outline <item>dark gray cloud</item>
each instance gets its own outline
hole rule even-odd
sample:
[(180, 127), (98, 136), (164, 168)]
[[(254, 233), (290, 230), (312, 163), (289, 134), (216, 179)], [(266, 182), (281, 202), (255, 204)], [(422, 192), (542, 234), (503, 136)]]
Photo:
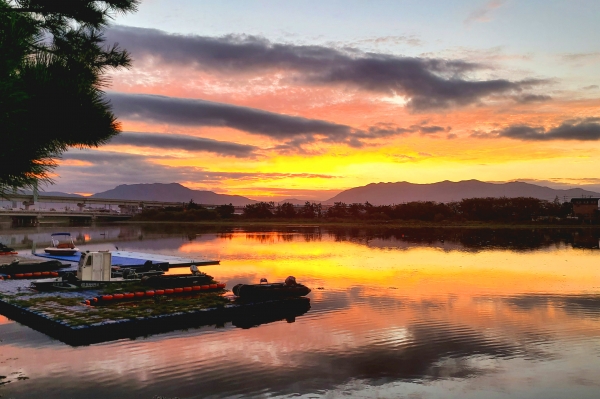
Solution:
[(515, 96), (514, 98), (518, 103), (525, 104), (530, 103), (543, 102), (552, 100), (552, 97), (547, 95), (523, 94), (525, 95)]
[[(381, 123), (366, 129), (356, 129), (350, 126), (314, 119), (275, 113), (253, 108), (200, 100), (141, 94), (131, 94), (111, 92), (109, 96), (115, 112), (120, 117), (125, 119), (146, 121), (198, 127), (207, 126), (232, 128), (252, 134), (265, 136), (284, 142), (271, 149), (284, 153), (298, 152), (308, 153), (304, 146), (321, 142), (345, 144), (357, 148), (365, 146), (365, 140), (373, 140), (412, 133), (431, 134), (448, 131), (452, 128), (429, 125), (425, 121), (420, 125), (413, 125), (407, 128), (389, 124)], [(257, 147), (245, 146), (239, 144), (179, 135), (168, 136), (164, 135), (133, 133), (116, 138), (113, 142), (136, 145), (151, 143), (158, 147), (177, 148), (220, 153), (239, 157), (252, 156)]]
[(372, 139), (416, 133), (420, 133), (422, 135), (431, 135), (443, 132), (447, 132), (451, 130), (451, 127), (444, 127), (433, 125), (427, 125), (426, 121), (421, 124), (412, 125), (409, 127), (399, 127), (395, 124), (381, 123), (371, 127), (367, 131), (354, 133), (354, 137), (360, 139)]
[(591, 85), (587, 86), (581, 88), (584, 90), (596, 90), (600, 88), (598, 85)]
[(189, 36), (171, 34), (154, 29), (115, 26), (108, 31), (108, 40), (118, 42), (138, 59), (148, 58), (163, 63), (193, 66), (197, 69), (214, 73), (241, 74), (287, 73), (288, 81), (320, 85), (340, 84), (374, 92), (403, 95), (409, 97), (408, 106), (418, 110), (465, 105), (476, 103), (489, 96), (516, 93), (545, 82), (537, 79), (514, 81), (503, 79), (475, 80), (467, 78), (466, 73), (484, 69), (484, 65), (458, 60), (396, 56), (370, 52), (362, 52), (355, 49), (273, 43), (261, 37), (242, 35), (230, 35), (221, 37)]
[(338, 137), (342, 139), (353, 132), (351, 127), (325, 121), (275, 113), (253, 108), (202, 100), (140, 94), (131, 94), (111, 92), (109, 96), (115, 112), (120, 117), (127, 119), (191, 126), (227, 127), (254, 134), (258, 134), (278, 139), (288, 139), (307, 134), (318, 134), (325, 135), (331, 138)]
[(110, 140), (112, 144), (123, 144), (144, 147), (155, 147), (163, 149), (178, 149), (195, 152), (198, 151), (215, 153), (221, 155), (242, 158), (254, 157), (258, 147), (229, 142), (220, 141), (211, 139), (178, 134), (143, 133), (137, 132), (124, 132)]
[(574, 140), (579, 141), (596, 141), (600, 140), (600, 118), (587, 118), (576, 120), (568, 120), (556, 127), (548, 129), (539, 126), (519, 125), (512, 125), (503, 129), (490, 132), (475, 132), (470, 136), (478, 138), (500, 138), (504, 137), (526, 141)]

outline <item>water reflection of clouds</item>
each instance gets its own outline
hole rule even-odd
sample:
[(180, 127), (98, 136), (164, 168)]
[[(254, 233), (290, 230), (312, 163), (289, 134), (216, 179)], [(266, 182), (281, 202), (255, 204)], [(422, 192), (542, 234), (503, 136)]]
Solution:
[[(600, 294), (565, 295), (549, 294), (523, 294), (519, 295), (510, 296), (499, 299), (504, 303), (525, 312), (529, 312), (533, 310), (544, 310), (552, 308), (566, 312), (567, 314), (571, 314), (580, 318), (600, 318)], [(474, 298), (475, 301), (489, 299), (487, 298)]]
[[(120, 397), (134, 389), (138, 397), (158, 395), (184, 397), (286, 395), (348, 391), (379, 387), (392, 390), (390, 396), (405, 394), (407, 382), (428, 388), (434, 382), (446, 382), (452, 387), (464, 380), (526, 386), (531, 383), (517, 377), (528, 372), (548, 373), (548, 379), (562, 378), (567, 362), (571, 374), (581, 374), (580, 386), (590, 379), (583, 371), (597, 372), (598, 340), (600, 333), (596, 325), (600, 311), (600, 299), (591, 291), (600, 284), (595, 252), (545, 246), (540, 250), (487, 249), (470, 252), (439, 250), (440, 240), (420, 244), (413, 233), (405, 240), (379, 238), (339, 239), (324, 233), (320, 238), (307, 240), (303, 234), (257, 231), (259, 239), (247, 231), (202, 234), (198, 236), (157, 232), (148, 230), (137, 248), (185, 254), (204, 254), (219, 250), (222, 262), (206, 271), (231, 285), (240, 282), (257, 282), (261, 276), (273, 281), (292, 274), (311, 287), (311, 310), (291, 324), (282, 321), (244, 330), (227, 326), (221, 330), (213, 327), (88, 347), (76, 350), (50, 340), (30, 345), (13, 332), (9, 343), (0, 344), (3, 352), (22, 359), (20, 364), (35, 378), (35, 392), (77, 397), (95, 388), (98, 397)], [(73, 363), (87, 380), (73, 382)], [(411, 246), (401, 251), (383, 246), (396, 243)], [(518, 234), (495, 239), (500, 243), (518, 239)], [(446, 236), (444, 246), (460, 243)], [(553, 242), (554, 238), (537, 240), (530, 242)], [(483, 242), (477, 236), (472, 243)]]

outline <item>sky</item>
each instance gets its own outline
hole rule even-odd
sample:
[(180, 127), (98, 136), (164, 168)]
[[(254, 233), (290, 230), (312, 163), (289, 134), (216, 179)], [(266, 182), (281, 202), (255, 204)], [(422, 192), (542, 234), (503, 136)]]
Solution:
[(278, 201), (289, 198), (325, 200), (348, 188), (374, 183), (404, 181), (423, 184), (446, 180), (525, 181), (557, 188), (583, 187), (600, 191), (600, 180), (595, 172), (600, 166), (600, 24), (600, 3), (596, 0), (441, 0), (345, 1), (329, 0), (292, 2), (248, 0), (146, 0), (135, 14), (118, 15), (106, 33), (108, 43), (116, 42), (132, 54), (133, 68), (112, 72), (106, 94), (122, 125), (123, 133), (98, 149), (71, 149), (60, 159), (53, 185), (45, 190), (90, 194), (114, 188), (118, 184), (178, 182), (190, 188)]

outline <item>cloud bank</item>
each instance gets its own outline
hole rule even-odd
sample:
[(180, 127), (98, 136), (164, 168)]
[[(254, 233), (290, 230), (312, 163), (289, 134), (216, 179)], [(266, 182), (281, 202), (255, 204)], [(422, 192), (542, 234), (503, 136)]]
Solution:
[(273, 43), (262, 37), (243, 35), (230, 35), (221, 37), (189, 36), (171, 34), (154, 29), (114, 26), (107, 32), (108, 40), (118, 42), (130, 51), (135, 59), (149, 59), (153, 62), (183, 66), (190, 66), (198, 70), (212, 73), (260, 76), (270, 73), (282, 74), (289, 83), (328, 86), (339, 85), (389, 95), (401, 95), (407, 97), (407, 106), (415, 110), (424, 110), (462, 106), (478, 103), (488, 97), (497, 95), (518, 94), (532, 87), (547, 82), (539, 79), (528, 79), (517, 81), (502, 79), (475, 80), (467, 75), (487, 68), (483, 65), (460, 60), (396, 56), (385, 54), (359, 51), (355, 49), (340, 49), (331, 47)]
[[(109, 96), (115, 112), (122, 119), (200, 127), (227, 127), (255, 135), (265, 136), (284, 143), (273, 147), (274, 150), (285, 153), (303, 151), (303, 146), (320, 142), (345, 144), (357, 148), (364, 146), (366, 141), (412, 133), (427, 135), (450, 131), (449, 127), (422, 125), (412, 125), (406, 128), (390, 124), (378, 124), (365, 129), (359, 129), (326, 121), (282, 114), (247, 107), (201, 100), (142, 94), (131, 94), (111, 92)], [(204, 151), (239, 157), (251, 157), (258, 148), (252, 146), (182, 135), (142, 133), (127, 133), (112, 140), (113, 143)]]
[(163, 149), (178, 149), (188, 151), (198, 151), (215, 153), (219, 155), (243, 158), (254, 157), (258, 147), (254, 146), (197, 137), (187, 135), (131, 132), (123, 132), (111, 140), (110, 144), (120, 144), (143, 147), (157, 147)]
[(538, 126), (520, 125), (512, 125), (500, 130), (489, 132), (475, 132), (470, 136), (478, 138), (509, 138), (526, 141), (541, 141), (564, 140), (589, 141), (596, 141), (600, 140), (600, 118), (584, 118), (586, 119), (570, 120), (564, 121), (561, 125), (548, 129)]
[(253, 108), (202, 100), (140, 94), (131, 94), (111, 92), (108, 96), (116, 114), (125, 119), (156, 122), (161, 123), (169, 123), (186, 126), (199, 126), (228, 127), (253, 134), (257, 134), (279, 139), (292, 138), (299, 135), (308, 134), (322, 134), (330, 137), (345, 136), (351, 133), (353, 129), (348, 126), (332, 123), (326, 121), (280, 114)]

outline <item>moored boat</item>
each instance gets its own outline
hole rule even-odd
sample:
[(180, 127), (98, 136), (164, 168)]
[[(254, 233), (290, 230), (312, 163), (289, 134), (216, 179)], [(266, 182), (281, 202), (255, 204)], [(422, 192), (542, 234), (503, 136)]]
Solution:
[(80, 251), (75, 245), (71, 236), (70, 233), (53, 233), (51, 236), (52, 245), (44, 249), (45, 252), (51, 255), (63, 255), (70, 256)]
[(284, 283), (270, 283), (266, 282), (266, 279), (261, 279), (261, 284), (239, 284), (233, 287), (232, 292), (237, 296), (243, 299), (274, 299), (296, 297), (301, 297), (307, 295), (311, 292), (310, 288), (296, 282), (293, 276), (288, 277)]
[(12, 248), (8, 247), (1, 243), (0, 244), (0, 255), (14, 255), (18, 253)]
[(92, 289), (110, 285), (140, 282), (143, 276), (162, 274), (163, 270), (150, 270), (144, 273), (140, 273), (135, 269), (130, 269), (122, 268), (115, 271), (111, 266), (111, 253), (107, 251), (99, 251), (97, 252), (87, 252), (82, 255), (78, 265), (77, 274), (70, 273), (66, 273), (58, 277), (32, 281), (31, 285), (34, 289), (42, 291), (51, 290), (65, 290)]

